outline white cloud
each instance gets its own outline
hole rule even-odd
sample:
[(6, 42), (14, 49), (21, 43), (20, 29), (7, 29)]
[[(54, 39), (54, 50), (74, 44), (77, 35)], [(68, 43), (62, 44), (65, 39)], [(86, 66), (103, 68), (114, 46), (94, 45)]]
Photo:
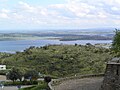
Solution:
[(65, 5), (63, 4), (56, 4), (52, 5), (49, 5), (50, 8), (59, 8), (57, 9), (65, 8)]
[(106, 18), (107, 17), (106, 14), (105, 14), (101, 12), (99, 12), (98, 15), (98, 17), (102, 18)]
[[(41, 6), (35, 5), (37, 6), (24, 2), (20, 1), (17, 6), (12, 9), (8, 10), (9, 9), (4, 8), (0, 10), (0, 18), (4, 18), (9, 20), (10, 21), (18, 23), (26, 24), (34, 26), (38, 25), (39, 26), (62, 26), (70, 26), (74, 27), (74, 26), (78, 27), (91, 26), (113, 25), (111, 24), (118, 25), (118, 22), (120, 22), (118, 19), (120, 19), (120, 12), (119, 14), (120, 6), (120, 0), (66, 0), (68, 1), (67, 3), (59, 4), (54, 4), (46, 6)], [(113, 22), (115, 23), (112, 23)]]
[(3, 13), (0, 13), (0, 18), (3, 19), (8, 19), (9, 18), (7, 14)]
[(115, 2), (120, 4), (120, 0), (115, 0)]
[(0, 11), (4, 13), (9, 13), (11, 11), (9, 10), (4, 8)]
[(20, 1), (19, 3), (19, 7), (22, 11), (27, 12), (31, 12), (31, 13), (36, 11), (36, 8), (32, 6), (31, 6), (28, 4), (24, 2)]
[(95, 10), (95, 7), (87, 4), (85, 3), (81, 3), (73, 2), (67, 5), (67, 9), (75, 14), (76, 16), (81, 17), (85, 17), (92, 11), (90, 10)]
[(116, 7), (111, 7), (111, 9), (115, 11), (119, 11), (120, 9), (120, 8)]

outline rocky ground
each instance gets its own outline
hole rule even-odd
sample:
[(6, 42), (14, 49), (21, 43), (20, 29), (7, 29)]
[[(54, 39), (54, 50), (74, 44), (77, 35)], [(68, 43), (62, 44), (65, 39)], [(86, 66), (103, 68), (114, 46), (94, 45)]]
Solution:
[(82, 79), (68, 80), (61, 83), (61, 84), (54, 87), (55, 90), (99, 90), (100, 87), (102, 83), (103, 79), (102, 77), (96, 77), (94, 78), (86, 78)]

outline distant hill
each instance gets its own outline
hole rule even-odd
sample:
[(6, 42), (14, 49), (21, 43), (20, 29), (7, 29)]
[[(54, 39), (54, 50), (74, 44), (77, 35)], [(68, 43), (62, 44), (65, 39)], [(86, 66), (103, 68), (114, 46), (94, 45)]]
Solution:
[(45, 32), (41, 31), (42, 32), (38, 31), (40, 32), (35, 32), (19, 33), (0, 33), (0, 41), (4, 41), (15, 40), (32, 40), (47, 39), (55, 39), (63, 41), (79, 40), (112, 40), (112, 39), (114, 35), (114, 33), (110, 31), (103, 31), (105, 32), (101, 31), (93, 31), (89, 30), (87, 31), (77, 30), (79, 31), (75, 30), (71, 30), (65, 31), (67, 30), (63, 30), (61, 31), (43, 31)]

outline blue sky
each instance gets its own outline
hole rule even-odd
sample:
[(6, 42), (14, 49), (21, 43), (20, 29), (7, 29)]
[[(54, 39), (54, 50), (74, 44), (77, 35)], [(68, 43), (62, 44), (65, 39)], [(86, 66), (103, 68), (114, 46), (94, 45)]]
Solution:
[(120, 26), (120, 0), (0, 0), (0, 30), (30, 30), (55, 29), (72, 29), (91, 28), (108, 28), (106, 27), (119, 28)]

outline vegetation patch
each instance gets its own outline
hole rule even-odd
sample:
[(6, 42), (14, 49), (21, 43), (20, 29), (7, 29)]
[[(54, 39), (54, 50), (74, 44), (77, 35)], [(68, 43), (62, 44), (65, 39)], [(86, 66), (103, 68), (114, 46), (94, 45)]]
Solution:
[(47, 84), (45, 82), (44, 84), (33, 86), (25, 88), (18, 89), (21, 90), (47, 90), (45, 89), (50, 90), (46, 88), (49, 88)]
[(7, 67), (11, 67), (14, 66), (20, 68), (21, 71), (22, 69), (22, 72), (25, 72), (30, 69), (34, 69), (35, 70), (41, 74), (46, 75), (51, 75), (56, 77), (60, 77), (73, 76), (76, 74), (82, 74), (80, 75), (87, 74), (96, 74), (105, 72), (106, 62), (112, 58), (112, 53), (111, 55), (110, 49), (96, 47), (90, 44), (91, 45), (80, 45), (76, 44), (74, 45), (51, 45), (40, 47), (34, 47), (34, 46), (27, 49), (22, 52), (17, 52), (17, 53), (4, 58), (0, 59), (0, 63), (3, 64), (7, 65)]

